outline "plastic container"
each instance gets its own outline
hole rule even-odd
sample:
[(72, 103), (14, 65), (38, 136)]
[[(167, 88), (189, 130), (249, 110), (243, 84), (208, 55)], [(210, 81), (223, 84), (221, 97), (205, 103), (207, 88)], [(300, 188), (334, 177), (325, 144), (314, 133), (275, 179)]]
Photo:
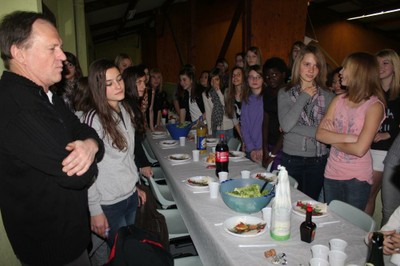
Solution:
[(171, 136), (174, 140), (179, 140), (179, 137), (187, 137), (188, 134), (191, 129), (191, 124), (188, 125), (184, 127), (178, 127), (177, 128), (178, 124), (169, 124), (165, 126), (169, 132)]
[[(260, 211), (267, 205), (268, 205), (271, 200), (274, 196), (274, 193), (270, 194), (266, 196), (249, 198), (242, 198), (229, 195), (224, 192), (230, 192), (237, 188), (244, 187), (253, 184), (259, 184), (261, 188), (265, 182), (257, 179), (250, 178), (248, 179), (233, 179), (227, 180), (221, 183), (220, 191), (222, 199), (227, 206), (233, 210), (237, 212), (244, 213), (255, 213)], [(272, 184), (268, 184), (265, 190), (270, 191), (273, 186)]]

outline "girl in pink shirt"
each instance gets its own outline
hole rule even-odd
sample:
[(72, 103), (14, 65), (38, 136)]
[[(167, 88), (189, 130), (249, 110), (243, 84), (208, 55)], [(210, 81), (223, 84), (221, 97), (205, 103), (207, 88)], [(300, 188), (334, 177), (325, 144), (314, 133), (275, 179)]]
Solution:
[(340, 72), (342, 85), (347, 86), (347, 93), (337, 96), (332, 102), (316, 133), (316, 140), (332, 145), (325, 171), (325, 178), (324, 183), (325, 199), (327, 203), (334, 199), (346, 202), (364, 211), (367, 202), (372, 182), (372, 161), (369, 149), (376, 133), (384, 118), (384, 96), (380, 87), (379, 72), (379, 65), (375, 57), (367, 53), (358, 52), (350, 55), (344, 60), (343, 68)]

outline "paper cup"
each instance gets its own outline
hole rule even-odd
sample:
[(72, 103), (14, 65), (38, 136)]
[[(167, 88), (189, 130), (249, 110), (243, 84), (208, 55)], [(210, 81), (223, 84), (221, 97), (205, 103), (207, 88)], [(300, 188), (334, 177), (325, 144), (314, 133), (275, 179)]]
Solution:
[(328, 253), (329, 261), (330, 266), (344, 266), (345, 264), (346, 258), (347, 260), (347, 256), (344, 252), (337, 250), (333, 250)]
[(241, 175), (242, 179), (246, 179), (250, 178), (250, 171), (246, 170), (242, 170), (241, 173)]
[(335, 238), (336, 239), (331, 239), (329, 242), (331, 251), (332, 250), (338, 250), (344, 252), (348, 244), (347, 243), (347, 242), (341, 239)]
[(328, 247), (324, 245), (321, 245), (317, 244), (319, 245), (314, 245), (311, 247), (312, 255), (313, 258), (318, 258), (326, 260), (328, 260), (329, 247), (328, 249)]
[(310, 266), (329, 266), (329, 265), (328, 261), (320, 258), (312, 258), (310, 261)]
[(210, 197), (211, 198), (217, 198), (219, 193), (219, 189), (220, 183), (215, 181), (213, 181), (209, 183)]
[(185, 146), (186, 137), (179, 137), (180, 145), (181, 146)]
[(193, 161), (195, 162), (199, 161), (200, 151), (198, 150), (193, 150), (192, 153), (193, 157)]
[(391, 262), (395, 265), (399, 266), (400, 264), (400, 254), (393, 254), (391, 257), (390, 262)]
[(271, 222), (272, 208), (270, 207), (266, 207), (262, 209), (263, 219), (267, 224), (268, 228), (270, 228), (271, 224)]
[(222, 183), (222, 182), (227, 180), (228, 178), (228, 172), (227, 172), (222, 171), (218, 173), (218, 175), (220, 183)]

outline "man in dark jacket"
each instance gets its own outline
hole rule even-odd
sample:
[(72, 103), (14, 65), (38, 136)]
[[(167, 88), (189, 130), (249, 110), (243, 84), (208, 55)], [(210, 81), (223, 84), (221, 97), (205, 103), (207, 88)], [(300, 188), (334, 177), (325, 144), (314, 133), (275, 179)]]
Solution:
[(93, 160), (102, 155), (104, 149), (101, 141), (94, 130), (83, 124), (66, 108), (61, 99), (51, 93), (49, 87), (60, 80), (63, 62), (66, 58), (62, 50), (62, 41), (55, 27), (50, 20), (41, 14), (19, 11), (5, 16), (0, 25), (0, 42), (1, 56), (7, 69), (3, 74), (0, 81), (0, 123), (2, 127), (0, 131), (0, 206), (5, 229), (15, 253), (24, 265), (90, 265), (86, 250), (90, 240), (87, 194), (87, 189), (97, 172), (97, 167)]

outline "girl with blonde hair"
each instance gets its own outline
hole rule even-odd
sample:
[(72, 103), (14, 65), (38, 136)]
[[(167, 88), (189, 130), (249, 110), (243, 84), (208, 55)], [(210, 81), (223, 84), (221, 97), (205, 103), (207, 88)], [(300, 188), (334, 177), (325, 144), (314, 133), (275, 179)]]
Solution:
[(342, 84), (348, 88), (347, 92), (336, 97), (331, 104), (317, 131), (316, 137), (318, 141), (331, 145), (330, 153), (326, 167), (324, 185), (326, 203), (336, 199), (346, 202), (364, 211), (367, 203), (373, 178), (372, 160), (370, 152), (370, 146), (384, 118), (385, 98), (380, 85), (379, 72), (379, 65), (375, 57), (369, 53), (358, 52), (350, 55), (343, 61), (343, 68), (340, 72), (342, 79)]

